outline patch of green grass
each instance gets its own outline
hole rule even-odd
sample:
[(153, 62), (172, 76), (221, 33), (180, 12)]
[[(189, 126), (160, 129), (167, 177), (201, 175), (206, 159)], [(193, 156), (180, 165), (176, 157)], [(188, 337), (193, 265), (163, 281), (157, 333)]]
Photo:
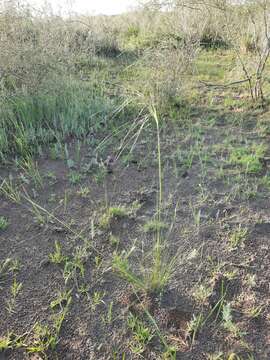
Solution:
[(96, 307), (101, 304), (105, 304), (104, 300), (103, 302), (103, 298), (104, 298), (106, 294), (105, 292), (95, 291), (92, 296), (91, 299), (91, 307), (92, 311), (95, 311)]
[(54, 253), (49, 254), (49, 258), (52, 263), (57, 264), (62, 264), (66, 262), (67, 258), (67, 257), (62, 254), (62, 249), (60, 244), (57, 240), (55, 243), (55, 249)]
[(80, 187), (80, 190), (77, 191), (77, 194), (82, 197), (85, 198), (87, 198), (91, 192), (90, 188), (88, 187)]
[(270, 189), (270, 174), (266, 174), (268, 175), (263, 176), (260, 180), (259, 182), (261, 186), (262, 186), (268, 189), (269, 191)]
[(16, 305), (16, 300), (18, 295), (22, 288), (22, 283), (17, 282), (16, 278), (14, 278), (12, 284), (10, 288), (10, 298), (6, 300), (7, 308), (7, 309), (10, 313), (13, 312)]
[(20, 264), (18, 260), (16, 259), (15, 259), (8, 258), (0, 262), (0, 275), (1, 277), (6, 275), (10, 273), (14, 273), (20, 270)]
[(76, 185), (76, 184), (80, 183), (80, 182), (82, 179), (82, 175), (78, 172), (72, 171), (68, 176), (69, 180), (72, 185)]
[(0, 216), (0, 231), (2, 231), (6, 230), (9, 224), (8, 220), (4, 217), (2, 216)]
[(25, 339), (25, 334), (21, 336), (17, 335), (14, 333), (8, 333), (6, 336), (0, 337), (0, 353), (10, 349), (18, 349), (23, 348), (26, 346), (24, 341)]
[[(128, 253), (124, 252), (120, 254), (114, 254), (113, 261), (113, 269), (124, 279), (137, 289), (137, 290), (149, 292), (159, 292), (163, 290), (171, 278), (175, 268), (177, 254), (173, 257), (168, 251), (166, 238), (161, 237), (161, 230), (158, 228), (155, 235), (156, 235), (151, 250), (149, 250), (145, 257), (147, 258), (147, 267), (142, 258), (142, 260), (139, 273), (132, 267), (130, 261), (130, 257), (132, 250)], [(153, 106), (148, 108), (156, 128), (157, 164), (158, 162), (158, 189), (159, 187), (157, 203), (157, 220), (160, 225), (161, 221), (161, 210), (163, 206), (163, 193), (161, 147), (160, 136), (160, 122), (156, 108)], [(139, 204), (135, 204), (135, 212), (137, 209)], [(157, 222), (154, 226), (155, 230), (158, 227)]]
[(261, 172), (263, 168), (263, 165), (262, 160), (264, 156), (266, 151), (266, 147), (262, 144), (260, 145), (252, 144), (251, 146), (241, 147), (232, 149), (231, 154), (230, 152), (229, 162), (232, 164), (240, 166), (245, 173), (250, 174), (256, 174)]
[[(73, 77), (64, 77), (57, 76), (57, 79), (48, 79), (35, 94), (30, 94), (18, 92), (15, 96), (11, 96), (4, 97), (0, 104), (1, 109), (0, 132), (0, 160), (5, 158), (9, 155), (14, 153), (25, 157), (39, 152), (39, 147), (50, 144), (56, 141), (61, 142), (67, 136), (73, 135), (78, 138), (83, 136), (93, 128), (98, 129), (102, 126), (100, 124), (115, 108), (115, 103), (110, 99), (104, 95), (102, 85), (97, 86), (91, 82), (83, 82), (79, 81)], [(52, 146), (52, 157), (57, 158), (59, 153)]]
[(144, 232), (154, 232), (159, 231), (166, 230), (168, 229), (168, 225), (165, 223), (161, 221), (155, 220), (150, 220), (144, 224), (143, 227)]
[(118, 218), (123, 218), (129, 216), (129, 209), (123, 206), (116, 206), (114, 207), (109, 207), (101, 217), (99, 224), (102, 228), (106, 228), (105, 229), (109, 227), (113, 218), (120, 219)]
[(134, 272), (131, 267), (127, 254), (123, 254), (117, 255), (119, 254), (114, 254), (112, 265), (114, 270), (118, 273), (118, 275), (131, 284), (136, 288), (140, 290), (146, 290), (146, 285), (143, 279)]
[(242, 245), (247, 235), (248, 231), (246, 228), (242, 228), (241, 225), (238, 228), (231, 233), (228, 240), (230, 249), (235, 249)]
[(121, 207), (121, 206), (119, 207), (111, 207), (108, 209), (108, 213), (110, 216), (119, 218), (124, 217), (128, 215), (128, 213), (125, 207)]
[(210, 50), (202, 50), (195, 63), (198, 72), (199, 78), (207, 81), (209, 80), (220, 83), (225, 82), (225, 77), (228, 72), (232, 66), (234, 55), (231, 51)]
[(149, 344), (152, 339), (154, 335), (154, 334), (153, 330), (137, 317), (132, 314), (130, 314), (128, 318), (128, 326), (132, 331), (132, 340), (130, 343), (130, 348), (133, 353), (137, 354), (141, 354), (145, 351), (145, 347)]
[(86, 253), (87, 249), (84, 247), (78, 247), (75, 252), (73, 256), (67, 259), (65, 263), (63, 274), (64, 279), (66, 284), (70, 281), (68, 280), (73, 280), (76, 282), (78, 281), (78, 277), (79, 277), (83, 278), (85, 274), (85, 259), (87, 255)]
[(11, 333), (10, 335), (8, 335), (4, 337), (0, 337), (0, 352), (2, 352), (9, 349), (13, 348), (14, 341), (13, 343), (12, 337), (13, 337)]

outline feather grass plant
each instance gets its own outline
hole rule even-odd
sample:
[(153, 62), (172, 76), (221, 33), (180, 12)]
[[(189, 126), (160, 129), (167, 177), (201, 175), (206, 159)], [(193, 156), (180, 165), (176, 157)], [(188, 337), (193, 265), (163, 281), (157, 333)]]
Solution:
[[(130, 261), (130, 257), (135, 250), (134, 246), (129, 252), (120, 254), (115, 254), (113, 258), (113, 269), (117, 272), (120, 277), (124, 279), (134, 287), (134, 289), (150, 293), (162, 291), (170, 280), (174, 271), (176, 263), (177, 255), (171, 256), (168, 250), (168, 245), (166, 235), (164, 236), (160, 227), (156, 227), (152, 249), (146, 255), (147, 262), (149, 266), (141, 265), (139, 275), (135, 270), (134, 271)], [(161, 217), (163, 197), (163, 181), (162, 168), (161, 151), (160, 128), (160, 122), (157, 111), (154, 105), (149, 108), (150, 115), (154, 122), (157, 136), (156, 140), (157, 146), (158, 174), (158, 189), (157, 204), (156, 219), (157, 223), (161, 223)]]

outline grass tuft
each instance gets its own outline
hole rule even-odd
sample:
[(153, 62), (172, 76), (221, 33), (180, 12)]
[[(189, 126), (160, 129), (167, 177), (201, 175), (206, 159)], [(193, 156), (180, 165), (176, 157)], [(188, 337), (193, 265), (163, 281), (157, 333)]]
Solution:
[(149, 232), (151, 233), (159, 231), (166, 230), (168, 229), (168, 225), (165, 223), (161, 221), (155, 220), (151, 220), (147, 222), (146, 222), (143, 227), (144, 232)]
[(254, 144), (248, 147), (241, 147), (233, 149), (231, 152), (229, 160), (232, 164), (240, 166), (243, 171), (248, 174), (257, 174), (261, 172), (263, 168), (263, 164), (262, 160), (264, 157), (266, 151), (266, 147), (263, 145), (256, 145)]
[(0, 231), (2, 231), (6, 230), (9, 224), (8, 220), (4, 217), (2, 216), (0, 216)]

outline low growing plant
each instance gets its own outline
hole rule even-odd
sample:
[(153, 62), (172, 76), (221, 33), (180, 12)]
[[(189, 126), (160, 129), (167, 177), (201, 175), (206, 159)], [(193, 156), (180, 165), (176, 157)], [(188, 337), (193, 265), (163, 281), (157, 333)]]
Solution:
[(7, 219), (5, 217), (1, 216), (0, 217), (0, 231), (6, 230), (9, 224)]

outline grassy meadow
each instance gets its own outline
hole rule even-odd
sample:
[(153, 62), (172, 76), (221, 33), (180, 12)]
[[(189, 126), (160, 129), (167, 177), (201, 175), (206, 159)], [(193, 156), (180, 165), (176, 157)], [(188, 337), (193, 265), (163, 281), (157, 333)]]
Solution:
[(129, 13), (115, 16), (56, 16), (49, 9), (39, 12), (22, 3), (3, 1), (0, 11), (0, 359), (15, 360), (26, 359), (119, 360), (138, 359), (161, 360), (266, 360), (270, 358), (269, 236), (270, 230), (270, 144), (270, 67), (268, 61), (270, 54), (268, 31), (270, 12), (268, 1), (253, 1), (239, 5), (228, 2), (204, 2), (188, 0), (187, 5), (177, 1), (165, 11), (151, 4)]

